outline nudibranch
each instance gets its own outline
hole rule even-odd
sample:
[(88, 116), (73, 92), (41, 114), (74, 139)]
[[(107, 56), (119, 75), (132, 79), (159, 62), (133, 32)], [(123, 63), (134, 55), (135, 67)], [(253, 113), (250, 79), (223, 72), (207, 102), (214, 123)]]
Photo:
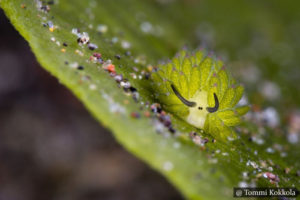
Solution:
[(182, 51), (169, 62), (164, 64), (160, 64), (152, 74), (153, 86), (153, 92), (157, 101), (162, 105), (163, 109), (184, 120), (191, 125), (195, 127), (203, 130), (213, 135), (228, 136), (234, 136), (231, 128), (241, 123), (241, 117), (247, 113), (249, 109), (248, 105), (240, 106), (237, 105), (243, 95), (244, 89), (241, 85), (237, 84), (235, 80), (224, 66), (223, 62), (206, 53), (204, 50), (199, 50), (190, 54), (186, 51)]

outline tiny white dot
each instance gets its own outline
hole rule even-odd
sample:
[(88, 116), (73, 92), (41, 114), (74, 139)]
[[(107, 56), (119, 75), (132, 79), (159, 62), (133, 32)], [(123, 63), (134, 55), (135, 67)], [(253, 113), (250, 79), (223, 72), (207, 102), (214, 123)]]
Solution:
[(165, 171), (171, 171), (173, 168), (174, 167), (172, 162), (168, 161), (166, 161), (165, 163), (164, 161), (163, 168)]

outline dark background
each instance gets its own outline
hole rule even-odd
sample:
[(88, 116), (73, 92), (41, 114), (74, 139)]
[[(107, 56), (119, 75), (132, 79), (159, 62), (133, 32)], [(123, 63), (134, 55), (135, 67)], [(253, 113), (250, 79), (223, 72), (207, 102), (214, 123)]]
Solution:
[(45, 200), (49, 199), (66, 200), (86, 200), (103, 199), (107, 200), (128, 199), (158, 200), (173, 199), (182, 199), (179, 193), (160, 175), (123, 149), (115, 140), (110, 132), (99, 125), (73, 95), (53, 77), (39, 66), (27, 43), (15, 30), (5, 16), (2, 10), (0, 10), (0, 144), (0, 200), (32, 200), (36, 199)]

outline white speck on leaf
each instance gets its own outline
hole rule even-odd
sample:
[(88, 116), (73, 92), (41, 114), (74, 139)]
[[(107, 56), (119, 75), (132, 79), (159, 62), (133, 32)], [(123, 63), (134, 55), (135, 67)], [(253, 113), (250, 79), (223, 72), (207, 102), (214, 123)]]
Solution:
[(141, 30), (145, 33), (150, 33), (152, 30), (152, 24), (148, 22), (143, 22), (140, 26)]
[(243, 188), (248, 187), (248, 184), (244, 181), (240, 182), (239, 183), (239, 187)]
[(119, 113), (124, 114), (126, 111), (126, 109), (118, 103), (115, 102), (112, 97), (111, 97), (107, 94), (103, 92), (101, 92), (104, 99), (107, 100), (108, 104), (109, 102), (109, 108), (110, 112), (115, 113)]
[(167, 161), (163, 163), (163, 169), (166, 171), (171, 171), (174, 167), (172, 162), (168, 161)]
[(97, 31), (101, 33), (105, 33), (109, 30), (108, 29), (107, 25), (101, 24), (99, 26), (98, 24)]
[(128, 49), (132, 46), (131, 45), (128, 41), (123, 40), (121, 43), (122, 48), (127, 49)]

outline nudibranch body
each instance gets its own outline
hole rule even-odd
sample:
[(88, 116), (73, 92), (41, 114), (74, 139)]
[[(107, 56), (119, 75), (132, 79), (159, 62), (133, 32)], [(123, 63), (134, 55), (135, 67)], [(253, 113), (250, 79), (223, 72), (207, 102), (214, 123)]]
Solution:
[(221, 61), (216, 59), (211, 56), (207, 56), (204, 51), (199, 50), (189, 55), (186, 51), (182, 51), (168, 63), (159, 65), (157, 70), (152, 74), (153, 86), (155, 97), (165, 110), (181, 118), (193, 126), (204, 130), (212, 135), (229, 136), (234, 136), (231, 127), (235, 126), (240, 123), (241, 117), (249, 110), (249, 106), (242, 106), (238, 107), (237, 105), (243, 94), (243, 87), (238, 85), (223, 65)]
[(188, 116), (186, 117), (186, 121), (191, 124), (199, 128), (204, 128), (204, 125), (208, 112), (205, 108), (208, 106), (207, 99), (207, 92), (205, 91), (199, 91), (189, 100), (196, 102), (197, 105), (194, 107), (190, 107)]

